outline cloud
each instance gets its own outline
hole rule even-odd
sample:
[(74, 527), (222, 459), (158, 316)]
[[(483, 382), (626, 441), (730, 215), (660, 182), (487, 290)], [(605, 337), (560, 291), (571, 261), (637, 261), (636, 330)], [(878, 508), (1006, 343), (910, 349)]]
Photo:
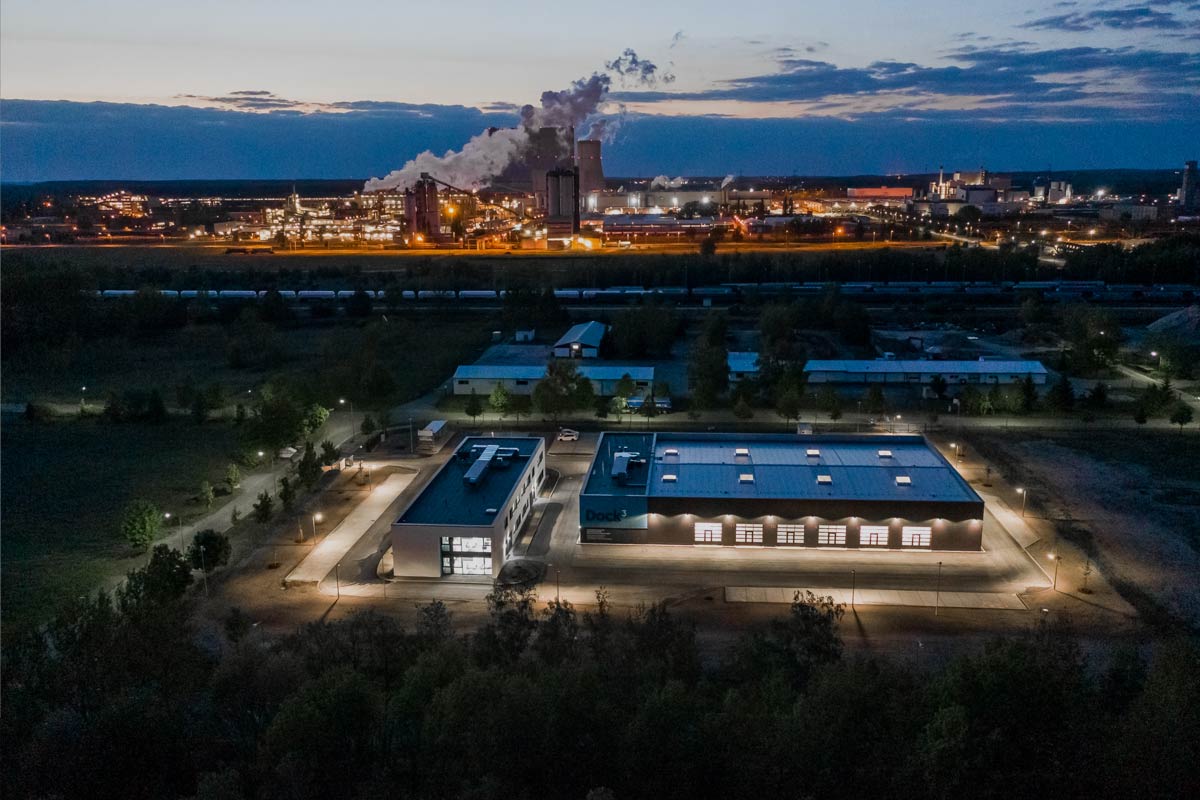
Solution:
[(928, 66), (912, 62), (878, 61), (863, 67), (839, 67), (831, 62), (785, 55), (777, 59), (778, 71), (719, 82), (711, 88), (691, 92), (629, 91), (614, 93), (614, 99), (646, 112), (656, 104), (791, 104), (795, 114), (837, 116), (851, 119), (880, 111), (907, 112), (958, 107), (964, 110), (987, 107), (1014, 120), (1060, 118), (1068, 113), (1078, 119), (1111, 118), (1122, 114), (1153, 118), (1197, 118), (1194, 99), (1200, 88), (1200, 54), (1128, 47), (1112, 48), (1087, 47), (1039, 49), (1023, 42), (1002, 45), (964, 44), (946, 54), (954, 63), (943, 66)]
[[(1029, 29), (1074, 32), (1086, 32), (1102, 28), (1125, 30), (1149, 29), (1162, 30), (1171, 30), (1183, 28), (1189, 24), (1195, 25), (1195, 21), (1186, 22), (1180, 19), (1172, 12), (1161, 11), (1145, 6), (1113, 9), (1099, 9), (1044, 17), (1023, 23), (1020, 27)], [(1186, 8), (1194, 11), (1200, 4), (1192, 4)]]

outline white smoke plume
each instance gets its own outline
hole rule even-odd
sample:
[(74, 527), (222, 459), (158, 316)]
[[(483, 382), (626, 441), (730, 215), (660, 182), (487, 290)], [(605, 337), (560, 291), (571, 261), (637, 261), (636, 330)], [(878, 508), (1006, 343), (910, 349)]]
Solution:
[(650, 189), (676, 189), (681, 187), (687, 183), (687, 179), (681, 176), (672, 179), (665, 175), (660, 175), (652, 179)]
[(726, 188), (729, 184), (733, 183), (735, 179), (735, 175), (729, 174), (721, 181), (720, 188), (722, 189)]
[(486, 131), (472, 138), (458, 151), (451, 150), (440, 156), (426, 150), (383, 178), (372, 178), (365, 183), (364, 191), (402, 190), (411, 187), (425, 171), (446, 182), (464, 189), (479, 188), (525, 154), (530, 144), (530, 134), (542, 127), (588, 129), (586, 137), (608, 139), (615, 133), (616, 123), (601, 115), (614, 75), (624, 84), (655, 85), (659, 80), (670, 82), (674, 76), (659, 74), (657, 66), (628, 49), (616, 59), (606, 63), (606, 70), (575, 81), (566, 90), (542, 92), (539, 106), (527, 105), (520, 110), (520, 123), (516, 128)]

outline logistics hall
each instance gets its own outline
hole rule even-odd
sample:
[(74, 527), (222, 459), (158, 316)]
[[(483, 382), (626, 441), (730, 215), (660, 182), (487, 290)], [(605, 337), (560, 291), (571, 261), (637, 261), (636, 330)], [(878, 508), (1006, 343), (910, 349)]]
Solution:
[(498, 575), (522, 526), (529, 517), (535, 496), (545, 477), (545, 444), (541, 437), (467, 437), (391, 527), (395, 577), (436, 577), (450, 575)]
[(706, 546), (980, 551), (984, 505), (982, 499), (922, 435), (823, 435), (692, 433), (608, 433), (602, 434), (580, 497), (580, 542)]

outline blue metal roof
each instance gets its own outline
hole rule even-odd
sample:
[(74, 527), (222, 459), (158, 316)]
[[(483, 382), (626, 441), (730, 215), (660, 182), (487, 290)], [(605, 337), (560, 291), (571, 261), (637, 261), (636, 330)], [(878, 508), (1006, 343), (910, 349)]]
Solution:
[[(475, 364), (459, 366), (452, 377), (456, 380), (480, 379), (487, 380), (540, 380), (546, 377), (548, 367), (544, 365), (486, 365)], [(634, 366), (606, 364), (600, 365), (576, 365), (579, 374), (593, 381), (618, 380), (626, 374), (636, 381), (654, 381), (654, 368), (650, 366)]]
[[(441, 525), (468, 525), (491, 526), (495, 515), (487, 510), (502, 508), (528, 463), (542, 441), (541, 437), (469, 437), (463, 441), (452, 456), (397, 520), (396, 524)], [(473, 486), (464, 482), (468, 472), (484, 449), (491, 446), (515, 449), (519, 455), (506, 459), (493, 459), (479, 481)], [(471, 457), (460, 458), (465, 453)]]
[[(680, 433), (639, 434), (607, 433), (602, 436), (584, 493), (604, 495), (643, 495), (657, 497), (892, 500), (913, 501), (980, 502), (980, 498), (950, 464), (921, 436), (865, 435), (686, 434)], [(649, 461), (642, 475), (622, 487), (610, 476), (613, 455), (622, 447), (639, 453)], [(897, 484), (897, 476), (910, 478), (910, 484)], [(830, 483), (818, 483), (818, 476), (830, 476)], [(880, 456), (880, 450), (890, 452), (891, 456)], [(664, 482), (663, 475), (675, 477)]]
[(607, 329), (606, 324), (596, 321), (591, 321), (573, 326), (555, 343), (555, 347), (569, 346), (576, 343), (590, 347), (598, 348)]
[(1040, 361), (1028, 360), (878, 360), (810, 360), (804, 365), (805, 372), (877, 373), (918, 373), (930, 375), (942, 374), (1046, 374), (1047, 371)]

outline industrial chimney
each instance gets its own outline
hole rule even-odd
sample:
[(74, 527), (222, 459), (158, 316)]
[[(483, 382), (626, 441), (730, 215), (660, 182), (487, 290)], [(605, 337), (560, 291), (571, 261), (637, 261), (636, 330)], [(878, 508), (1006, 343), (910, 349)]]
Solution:
[(590, 194), (601, 192), (604, 188), (604, 179), (601, 156), (601, 141), (596, 139), (587, 139), (577, 141), (577, 157), (579, 172), (579, 190), (580, 200), (586, 212), (587, 199)]

